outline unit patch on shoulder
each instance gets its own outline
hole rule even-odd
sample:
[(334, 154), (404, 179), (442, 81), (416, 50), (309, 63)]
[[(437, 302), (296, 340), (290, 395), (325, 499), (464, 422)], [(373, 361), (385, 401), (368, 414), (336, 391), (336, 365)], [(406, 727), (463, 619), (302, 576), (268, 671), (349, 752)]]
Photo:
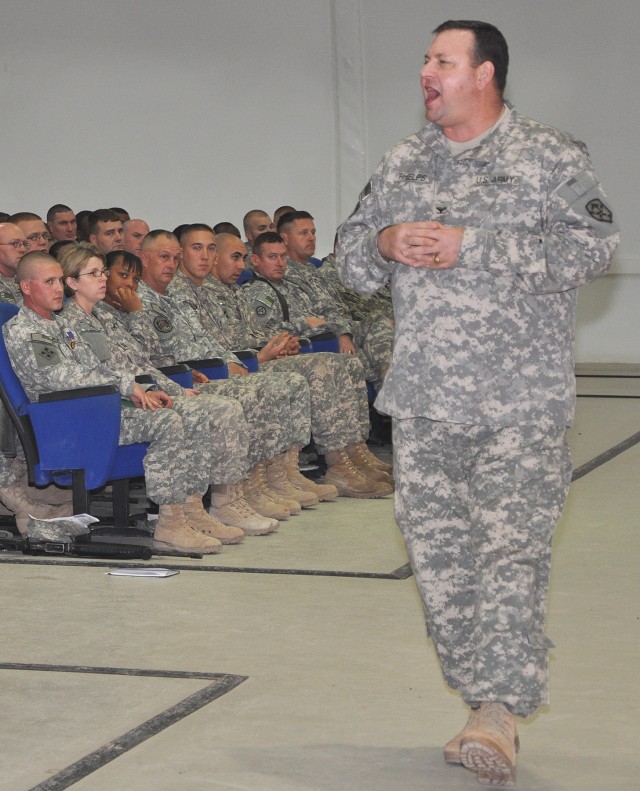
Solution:
[(598, 198), (590, 200), (586, 205), (586, 208), (589, 214), (596, 220), (603, 222), (612, 223), (613, 221), (613, 216), (611, 210)]
[(263, 305), (258, 305), (256, 308), (256, 314), (260, 316), (262, 316), (266, 315), (267, 311), (266, 307)]
[(171, 332), (173, 328), (170, 320), (166, 316), (160, 315), (156, 315), (153, 321), (153, 325), (156, 330), (160, 333), (167, 334)]
[(61, 356), (57, 344), (47, 337), (35, 333), (31, 335), (31, 341), (34, 354), (38, 367), (46, 367), (56, 365), (61, 362)]

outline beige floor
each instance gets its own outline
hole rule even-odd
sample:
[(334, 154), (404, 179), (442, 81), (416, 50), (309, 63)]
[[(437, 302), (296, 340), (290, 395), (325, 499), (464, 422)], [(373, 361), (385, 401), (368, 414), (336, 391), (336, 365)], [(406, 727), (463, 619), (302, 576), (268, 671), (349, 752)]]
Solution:
[[(3, 615), (1, 663), (0, 790), (72, 788), (76, 791), (237, 789), (256, 791), (456, 791), (478, 788), (474, 774), (442, 763), (441, 747), (466, 718), (462, 704), (443, 686), (425, 630), (413, 580), (401, 574), (407, 559), (393, 519), (391, 501), (337, 501), (291, 519), (273, 536), (251, 539), (207, 561), (163, 559), (160, 565), (179, 565), (181, 574), (164, 580), (106, 576), (107, 566), (28, 564), (19, 557), (0, 557)], [(557, 646), (552, 653), (552, 704), (522, 726), (517, 788), (529, 791), (627, 791), (640, 788), (639, 619), (640, 444), (636, 444), (575, 480), (557, 533), (548, 631)], [(570, 437), (577, 469), (640, 431), (640, 398), (593, 398), (593, 394), (640, 395), (638, 380), (581, 380), (577, 419)], [(178, 672), (176, 677), (115, 673), (123, 669)]]

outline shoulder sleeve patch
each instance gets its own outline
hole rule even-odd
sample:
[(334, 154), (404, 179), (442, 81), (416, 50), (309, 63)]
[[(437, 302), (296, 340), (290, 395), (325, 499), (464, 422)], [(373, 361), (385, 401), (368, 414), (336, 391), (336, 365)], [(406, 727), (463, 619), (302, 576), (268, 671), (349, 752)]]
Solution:
[(58, 347), (52, 339), (34, 332), (31, 336), (31, 343), (33, 351), (38, 367), (47, 367), (56, 365), (60, 363), (62, 358)]

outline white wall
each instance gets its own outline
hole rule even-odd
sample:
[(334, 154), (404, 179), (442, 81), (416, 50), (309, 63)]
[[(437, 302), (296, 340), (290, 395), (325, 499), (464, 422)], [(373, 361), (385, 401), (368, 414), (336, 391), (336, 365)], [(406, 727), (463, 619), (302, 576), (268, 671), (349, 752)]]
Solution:
[(246, 210), (259, 207), (271, 211), (283, 202), (312, 211), (317, 221), (321, 255), (329, 250), (336, 225), (349, 213), (371, 170), (388, 147), (423, 123), (418, 73), (433, 28), (446, 18), (484, 18), (498, 25), (508, 38), (512, 62), (507, 93), (521, 112), (571, 131), (587, 142), (624, 232), (613, 275), (583, 290), (579, 312), (578, 359), (585, 361), (640, 361), (640, 224), (635, 219), (635, 190), (640, 181), (640, 162), (635, 146), (640, 120), (638, 93), (640, 70), (636, 46), (640, 9), (638, 0), (482, 0), (394, 0), (181, 0), (113, 0), (109, 4), (80, 0), (4, 0), (0, 20), (0, 104), (2, 115), (2, 176), (0, 180), (0, 210), (45, 212), (53, 202), (69, 203), (75, 210), (121, 204), (156, 227), (173, 227), (181, 222), (230, 220), (239, 225)]

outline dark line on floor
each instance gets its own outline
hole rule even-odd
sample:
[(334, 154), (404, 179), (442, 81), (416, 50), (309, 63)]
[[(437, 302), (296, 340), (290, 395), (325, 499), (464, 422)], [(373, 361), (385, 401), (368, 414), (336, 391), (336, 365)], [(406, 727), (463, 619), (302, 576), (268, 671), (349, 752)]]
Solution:
[(574, 470), (571, 481), (574, 481), (586, 475), (637, 444), (640, 443), (640, 432), (636, 433), (625, 440), (600, 454)]
[[(170, 564), (168, 568), (181, 571), (216, 572), (286, 575), (373, 579), (402, 579), (398, 574), (398, 570), (391, 572), (358, 572), (327, 570), (293, 569), (281, 569), (223, 566), (207, 566), (179, 564)], [(104, 567), (108, 568), (123, 567), (129, 564), (118, 562), (109, 562), (103, 561), (46, 559), (21, 556), (14, 556), (0, 557), (0, 563), (26, 565), (89, 567)], [(129, 565), (140, 565), (140, 560)], [(151, 567), (157, 563), (144, 567)]]
[(610, 394), (582, 394), (578, 393), (577, 396), (579, 398), (590, 398), (613, 399), (640, 399), (640, 395), (632, 395)]
[(108, 675), (123, 675), (168, 678), (197, 679), (214, 679), (212, 683), (151, 718), (80, 759), (31, 789), (29, 791), (63, 791), (140, 744), (202, 708), (233, 689), (246, 680), (246, 676), (226, 674), (97, 667), (9, 663), (0, 663), (0, 669), (79, 673), (94, 673)]
[(640, 379), (640, 374), (576, 374), (575, 375), (576, 378), (591, 378), (614, 379)]
[[(171, 678), (205, 680), (217, 680), (229, 677), (227, 673), (206, 673), (202, 672), (122, 668), (76, 665), (56, 665), (36, 663), (0, 663), (0, 670), (22, 670), (46, 672), (83, 673), (106, 675), (122, 675), (138, 677)], [(239, 676), (236, 678), (245, 678)]]

